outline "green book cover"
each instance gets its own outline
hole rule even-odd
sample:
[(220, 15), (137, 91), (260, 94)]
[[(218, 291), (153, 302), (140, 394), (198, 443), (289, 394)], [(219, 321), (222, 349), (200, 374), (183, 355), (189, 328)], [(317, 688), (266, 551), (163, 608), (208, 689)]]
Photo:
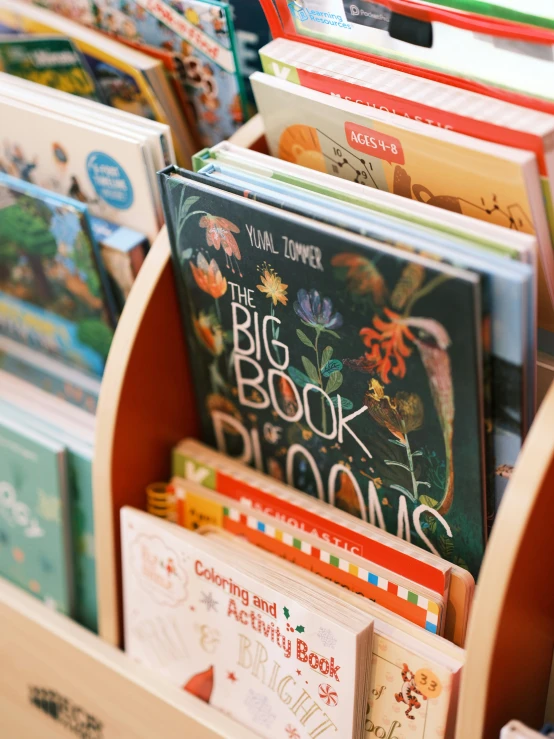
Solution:
[(64, 446), (30, 429), (25, 425), (8, 420), (3, 413), (0, 422), (0, 575), (20, 586), (40, 599), (51, 608), (68, 615), (73, 613), (73, 593), (71, 567), (71, 531), (68, 519), (67, 487)]
[(0, 71), (66, 92), (100, 102), (104, 100), (88, 65), (84, 58), (70, 39), (58, 36), (0, 35)]
[(545, 28), (554, 29), (554, 6), (550, 0), (532, 0), (524, 3), (520, 0), (497, 0), (491, 3), (484, 0), (426, 0), (431, 4), (445, 7), (455, 10), (459, 10), (483, 15), (493, 18), (511, 21)]
[(71, 537), (75, 604), (73, 617), (77, 622), (96, 633), (98, 628), (98, 613), (96, 591), (96, 567), (94, 545), (94, 523), (92, 477), (93, 447), (72, 434), (10, 403), (0, 400), (0, 414), (18, 424), (31, 429), (43, 437), (64, 445), (66, 449), (66, 463), (71, 525)]
[(189, 180), (191, 175), (181, 170), (182, 176), (162, 174), (166, 214), (205, 441), (304, 491), (478, 573), (485, 542), (482, 428), (481, 286), (477, 275), (375, 241)]

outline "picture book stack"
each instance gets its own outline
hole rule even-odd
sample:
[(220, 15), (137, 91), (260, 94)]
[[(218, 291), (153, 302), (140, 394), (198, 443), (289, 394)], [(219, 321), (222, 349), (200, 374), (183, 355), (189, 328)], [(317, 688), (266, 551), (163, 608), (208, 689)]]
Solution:
[[(0, 88), (2, 139), (0, 154), (0, 489), (0, 575), (28, 590), (49, 606), (96, 632), (98, 622), (92, 480), (95, 419), (100, 384), (117, 321), (147, 252), (162, 224), (161, 202), (155, 172), (175, 159), (169, 126), (103, 105), (88, 66), (72, 42), (54, 37), (2, 37)], [(64, 86), (65, 79), (75, 82), (75, 88)]]
[[(121, 58), (127, 58), (137, 64), (140, 58), (145, 58), (159, 70), (164, 69), (168, 84), (162, 94), (154, 88), (178, 144), (182, 140), (187, 159), (191, 156), (190, 138), (204, 145), (212, 145), (232, 135), (253, 112), (253, 96), (249, 81), (250, 73), (261, 68), (258, 49), (269, 41), (269, 28), (260, 2), (249, 0), (185, 0), (174, 2), (167, 0), (37, 0), (36, 5), (43, 8), (27, 8), (22, 1), (11, 1), (0, 4), (19, 17), (20, 28), (28, 32), (44, 31), (46, 26), (89, 45), (80, 47), (89, 58), (93, 46), (99, 51), (110, 49), (110, 40), (101, 37), (107, 34), (120, 43), (115, 45)], [(93, 48), (92, 55), (97, 69), (101, 55)], [(189, 138), (185, 145), (185, 133), (188, 128)], [(13, 28), (13, 19), (7, 24)], [(121, 65), (114, 64), (117, 72)]]

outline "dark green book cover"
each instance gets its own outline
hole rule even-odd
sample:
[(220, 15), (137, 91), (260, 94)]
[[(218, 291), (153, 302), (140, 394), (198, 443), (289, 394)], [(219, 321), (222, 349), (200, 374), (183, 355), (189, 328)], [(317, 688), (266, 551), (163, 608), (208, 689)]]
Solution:
[(206, 442), (307, 492), (466, 567), (477, 575), (485, 545), (480, 308), (480, 284), (477, 275), (402, 250), (177, 176), (161, 176), (177, 281)]

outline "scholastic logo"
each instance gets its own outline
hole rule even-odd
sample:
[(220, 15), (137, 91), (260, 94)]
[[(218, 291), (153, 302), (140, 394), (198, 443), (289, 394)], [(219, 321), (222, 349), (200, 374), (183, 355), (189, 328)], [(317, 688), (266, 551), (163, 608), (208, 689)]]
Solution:
[(395, 163), (402, 165), (406, 162), (400, 140), (384, 133), (365, 127), (355, 123), (345, 122), (345, 133), (349, 144), (355, 149), (370, 156), (379, 158), (389, 162), (390, 164)]

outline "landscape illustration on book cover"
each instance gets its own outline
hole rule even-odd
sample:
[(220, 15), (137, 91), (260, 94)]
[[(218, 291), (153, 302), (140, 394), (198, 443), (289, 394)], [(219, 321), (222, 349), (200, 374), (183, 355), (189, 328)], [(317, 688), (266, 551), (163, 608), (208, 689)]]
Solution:
[(108, 314), (92, 241), (85, 218), (85, 208), (26, 183), (22, 183), (3, 174), (0, 178), (0, 330), (11, 338), (36, 348), (77, 367), (101, 375), (113, 335), (113, 328)]
[(482, 466), (480, 407), (478, 281), (460, 277), (455, 270), (403, 252), (368, 246), (372, 242), (298, 219), (292, 215), (167, 176), (166, 204), (178, 265), (177, 277), (191, 346), (191, 359), (204, 413), (205, 440), (306, 492), (477, 572), (484, 548)]

